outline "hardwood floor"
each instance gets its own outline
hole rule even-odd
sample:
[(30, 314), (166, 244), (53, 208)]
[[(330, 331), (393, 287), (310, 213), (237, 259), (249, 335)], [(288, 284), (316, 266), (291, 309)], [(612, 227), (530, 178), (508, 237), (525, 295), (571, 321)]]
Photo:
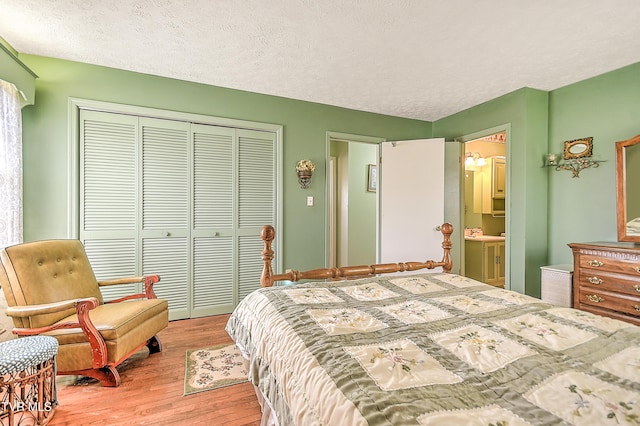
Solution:
[(72, 376), (59, 376), (57, 381), (59, 406), (49, 424), (54, 426), (101, 425), (229, 425), (259, 425), (261, 412), (253, 388), (248, 382), (183, 397), (186, 350), (203, 348), (232, 341), (224, 330), (228, 315), (173, 321), (159, 335), (164, 351), (149, 356), (146, 348), (136, 354), (118, 368), (123, 382), (118, 388), (104, 388), (96, 380)]

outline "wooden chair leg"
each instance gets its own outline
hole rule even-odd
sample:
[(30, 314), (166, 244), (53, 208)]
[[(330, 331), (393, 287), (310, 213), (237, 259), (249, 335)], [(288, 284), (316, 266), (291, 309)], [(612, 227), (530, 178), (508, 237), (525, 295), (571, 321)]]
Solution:
[(117, 369), (113, 366), (106, 366), (101, 368), (91, 369), (72, 371), (67, 371), (57, 374), (64, 375), (75, 375), (89, 377), (99, 380), (104, 387), (118, 387), (121, 383), (121, 378)]
[(121, 385), (121, 380), (118, 370), (113, 366), (106, 366), (96, 370), (92, 370), (98, 372), (97, 376), (92, 376), (96, 378), (101, 382), (102, 386), (109, 387), (117, 387)]
[(157, 353), (162, 351), (162, 345), (158, 337), (154, 336), (148, 340), (146, 346), (148, 347), (149, 351), (150, 354)]

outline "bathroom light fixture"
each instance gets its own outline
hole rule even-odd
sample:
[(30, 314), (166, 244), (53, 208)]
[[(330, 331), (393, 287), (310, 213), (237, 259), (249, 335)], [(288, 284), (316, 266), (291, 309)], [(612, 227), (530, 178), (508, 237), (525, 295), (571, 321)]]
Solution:
[(470, 153), (472, 152), (465, 152), (465, 170), (472, 170), (472, 171), (477, 169), (477, 167), (481, 167), (487, 164), (485, 158), (481, 156), (478, 152)]

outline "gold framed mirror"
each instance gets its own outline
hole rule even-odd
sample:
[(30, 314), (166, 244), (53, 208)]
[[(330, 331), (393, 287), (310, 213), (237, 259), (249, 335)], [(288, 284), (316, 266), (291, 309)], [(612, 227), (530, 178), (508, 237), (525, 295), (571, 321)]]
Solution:
[(564, 147), (563, 158), (566, 160), (576, 159), (586, 157), (591, 157), (593, 152), (593, 137), (589, 137), (585, 138), (569, 141), (564, 141)]
[(617, 192), (617, 228), (619, 241), (640, 242), (640, 135), (627, 140), (616, 142), (616, 170)]

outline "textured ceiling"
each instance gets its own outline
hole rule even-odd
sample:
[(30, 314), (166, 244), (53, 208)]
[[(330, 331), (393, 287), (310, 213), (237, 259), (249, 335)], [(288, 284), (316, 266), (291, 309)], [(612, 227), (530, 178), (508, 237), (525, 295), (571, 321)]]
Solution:
[(640, 61), (640, 0), (199, 0), (0, 0), (0, 36), (19, 52), (71, 60), (220, 86), (397, 116), (433, 121), (523, 87), (550, 90)]

